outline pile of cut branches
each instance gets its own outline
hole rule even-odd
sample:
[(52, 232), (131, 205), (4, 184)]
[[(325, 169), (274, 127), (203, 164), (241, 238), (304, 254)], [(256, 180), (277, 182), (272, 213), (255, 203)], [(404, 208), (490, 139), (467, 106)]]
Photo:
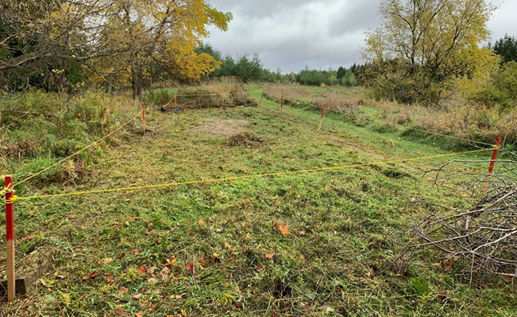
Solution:
[[(463, 209), (444, 207), (429, 202), (425, 202), (429, 208), (429, 215), (414, 228), (413, 237), (403, 256), (407, 259), (408, 254), (414, 254), (431, 247), (445, 253), (447, 258), (445, 266), (452, 269), (469, 280), (471, 285), (475, 283), (480, 283), (490, 276), (496, 275), (505, 277), (513, 282), (517, 277), (517, 160), (502, 160), (497, 162), (497, 172), (489, 176), (480, 172), (476, 165), (484, 161), (450, 161), (435, 170), (437, 183), (453, 184), (461, 189), (464, 196), (468, 198), (468, 204), (472, 207)], [(462, 164), (462, 168), (455, 166), (456, 162)]]

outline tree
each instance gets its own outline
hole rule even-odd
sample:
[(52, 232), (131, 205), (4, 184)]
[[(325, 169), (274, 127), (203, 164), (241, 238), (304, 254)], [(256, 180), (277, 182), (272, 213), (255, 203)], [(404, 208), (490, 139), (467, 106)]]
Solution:
[(237, 65), (235, 59), (230, 55), (228, 54), (223, 58), (222, 63), (220, 70), (220, 75), (223, 76), (236, 76), (237, 72)]
[[(404, 103), (421, 102), (428, 104), (437, 103), (452, 86), (456, 78), (473, 76), (476, 72), (477, 63), (490, 58), (491, 52), (486, 49), (480, 49), (478, 45), (489, 38), (487, 22), (495, 7), (483, 0), (385, 0), (380, 5), (381, 26), (375, 30), (366, 34), (366, 46), (363, 52), (363, 57), (371, 65), (365, 78), (370, 78), (367, 84), (375, 87), (379, 97), (395, 99)], [(469, 63), (465, 62), (468, 57)]]
[(200, 44), (200, 39), (209, 36), (207, 26), (213, 26), (226, 31), (232, 14), (218, 11), (210, 5), (208, 0), (156, 0), (142, 1), (118, 0), (4, 0), (0, 5), (0, 78), (8, 78), (13, 71), (18, 71), (28, 82), (38, 74), (66, 74), (66, 69), (60, 68), (62, 64), (73, 63), (91, 71), (93, 80), (116, 82), (123, 84), (130, 82), (133, 90), (133, 97), (141, 99), (145, 80), (152, 72), (151, 67), (159, 68), (170, 77), (183, 81), (198, 81), (201, 75), (211, 71), (218, 65), (209, 54), (196, 54), (193, 49)]
[(342, 84), (346, 86), (351, 87), (357, 86), (357, 80), (354, 73), (353, 73), (352, 69), (348, 69), (347, 71), (346, 69), (345, 75), (344, 75), (342, 80)]
[(347, 69), (340, 66), (337, 71), (337, 75), (336, 76), (340, 83), (342, 83), (342, 80), (345, 75), (347, 70), (345, 70)]
[(34, 85), (40, 87), (50, 89), (54, 86), (62, 86), (68, 84), (67, 79), (79, 81), (83, 78), (77, 78), (81, 68), (87, 60), (115, 53), (108, 47), (101, 46), (98, 35), (103, 25), (93, 22), (106, 20), (107, 16), (106, 8), (110, 5), (107, 1), (68, 0), (26, 0), (3, 0), (0, 5), (0, 76), (2, 88), (9, 89), (18, 89)]
[(250, 80), (260, 80), (262, 73), (262, 65), (260, 59), (256, 53), (251, 59), (248, 54), (244, 54), (246, 55), (241, 56), (238, 61), (236, 65), (236, 75), (241, 78), (241, 79), (245, 84)]
[[(231, 13), (225, 13), (218, 11), (209, 5), (207, 0), (180, 0), (174, 1), (164, 0), (142, 1), (114, 0), (113, 13), (108, 23), (109, 27), (106, 38), (121, 44), (127, 51), (118, 55), (109, 65), (122, 61), (130, 76), (134, 99), (142, 99), (145, 77), (148, 71), (147, 67), (151, 62), (162, 65), (168, 75), (173, 78), (186, 81), (199, 80), (200, 75), (212, 71), (214, 58), (206, 54), (200, 58), (193, 50), (200, 44), (199, 39), (209, 36), (207, 26), (211, 25), (222, 30), (227, 30), (228, 24), (232, 17)], [(117, 40), (123, 37), (123, 41)]]
[(506, 34), (503, 38), (500, 39), (495, 42), (492, 48), (495, 53), (501, 57), (501, 61), (503, 64), (512, 61), (517, 62), (517, 39)]
[(222, 62), (223, 58), (222, 57), (222, 53), (214, 48), (209, 44), (201, 44), (203, 45), (197, 47), (194, 51), (195, 53), (199, 55), (204, 54), (210, 55), (213, 59), (214, 63), (212, 68), (214, 69), (209, 75), (213, 77), (217, 77), (221, 75), (221, 69), (220, 69)]

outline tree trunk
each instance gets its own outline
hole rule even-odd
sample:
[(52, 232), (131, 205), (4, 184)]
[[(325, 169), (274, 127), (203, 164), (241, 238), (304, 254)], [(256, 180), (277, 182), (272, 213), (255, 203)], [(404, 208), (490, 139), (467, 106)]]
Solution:
[(133, 100), (138, 100), (141, 104), (142, 100), (143, 94), (143, 72), (144, 68), (143, 65), (139, 59), (138, 53), (135, 52), (131, 54), (131, 70), (132, 90), (132, 94)]

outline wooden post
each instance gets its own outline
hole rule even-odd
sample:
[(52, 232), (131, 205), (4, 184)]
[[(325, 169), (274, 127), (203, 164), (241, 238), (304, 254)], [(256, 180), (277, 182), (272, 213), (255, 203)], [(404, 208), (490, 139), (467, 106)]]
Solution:
[(5, 188), (7, 189), (7, 193), (5, 194), (6, 218), (6, 229), (7, 251), (7, 267), (8, 289), (8, 301), (11, 302), (15, 299), (15, 255), (14, 232), (14, 210), (13, 197), (14, 195), (12, 190), (13, 186), (13, 181), (11, 175), (5, 175)]
[(140, 104), (142, 105), (142, 119), (143, 129), (143, 133), (144, 135), (146, 130), (145, 119), (145, 107), (144, 103)]
[(284, 112), (283, 111), (283, 108), (284, 98), (285, 97), (281, 96), (281, 106), (280, 113)]
[(320, 119), (319, 126), (318, 130), (321, 130), (322, 124), (323, 119), (325, 110), (325, 104), (323, 104), (322, 109), (321, 115)]
[(174, 98), (174, 104), (175, 102), (174, 106), (177, 107), (177, 93), (175, 93)]
[(262, 106), (262, 102), (264, 97), (264, 91), (262, 91), (262, 94), (260, 102), (260, 106)]

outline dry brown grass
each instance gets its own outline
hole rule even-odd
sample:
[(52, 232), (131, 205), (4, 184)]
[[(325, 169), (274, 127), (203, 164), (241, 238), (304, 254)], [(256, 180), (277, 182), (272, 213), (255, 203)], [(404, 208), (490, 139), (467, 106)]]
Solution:
[(517, 111), (503, 112), (496, 108), (487, 108), (483, 106), (468, 104), (463, 105), (455, 105), (442, 110), (438, 110), (422, 107), (409, 107), (414, 110), (413, 115), (416, 127), (429, 131), (444, 134), (455, 135), (464, 138), (480, 140), (489, 140), (501, 137), (512, 143), (517, 142)]
[(168, 107), (175, 106), (182, 108), (201, 108), (220, 107), (243, 106), (247, 106), (256, 105), (256, 100), (249, 95), (244, 85), (242, 84), (217, 84), (215, 85), (206, 85), (194, 87), (180, 88), (177, 92), (177, 104), (169, 103)]
[(420, 105), (405, 105), (390, 101), (376, 101), (368, 97), (368, 92), (359, 88), (349, 89), (331, 87), (271, 86), (264, 90), (266, 98), (279, 102), (282, 95), (286, 105), (311, 107), (319, 110), (325, 104), (328, 110), (340, 113), (353, 113), (357, 114), (361, 107), (377, 109), (377, 118), (383, 120), (392, 125), (404, 125), (412, 128), (440, 134), (449, 135), (471, 140), (491, 142), (498, 137), (502, 137), (507, 143), (517, 143), (517, 109), (504, 110), (497, 107), (489, 108), (485, 106), (467, 101), (460, 97), (449, 98), (441, 107), (427, 107)]
[(285, 105), (298, 105), (309, 106), (320, 110), (324, 104), (328, 110), (340, 113), (356, 110), (365, 103), (363, 98), (352, 96), (343, 96), (327, 88), (322, 92), (315, 91), (311, 92), (303, 87), (270, 86), (264, 90), (265, 96), (269, 99), (279, 102), (282, 97)]

